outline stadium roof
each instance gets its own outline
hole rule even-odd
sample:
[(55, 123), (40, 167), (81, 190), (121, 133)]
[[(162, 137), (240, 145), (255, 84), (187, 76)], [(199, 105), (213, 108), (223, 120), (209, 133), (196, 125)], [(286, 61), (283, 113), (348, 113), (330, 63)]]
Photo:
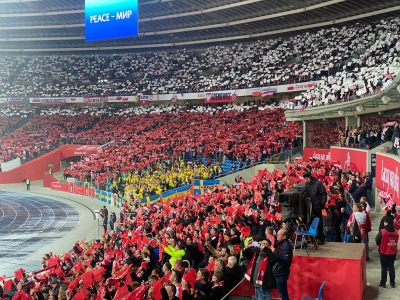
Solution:
[(335, 24), (341, 25), (374, 20), (390, 16), (399, 16), (400, 0), (382, 0), (378, 1), (362, 0), (189, 0), (139, 0), (139, 37), (100, 41), (87, 43), (85, 39), (84, 14), (84, 0), (0, 0), (0, 52), (67, 51), (85, 51), (158, 48), (181, 46), (185, 47), (214, 44), (229, 41), (239, 41), (289, 35), (301, 31), (312, 31), (318, 28)]

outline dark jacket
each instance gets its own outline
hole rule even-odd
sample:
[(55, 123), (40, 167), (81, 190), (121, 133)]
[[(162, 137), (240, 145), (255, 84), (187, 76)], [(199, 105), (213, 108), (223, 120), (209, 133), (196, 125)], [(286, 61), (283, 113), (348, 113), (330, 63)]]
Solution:
[[(165, 288), (161, 288), (160, 293), (161, 291), (162, 299), (163, 300), (170, 300), (168, 296), (168, 294)], [(178, 296), (177, 298), (176, 296), (171, 300), (180, 300)]]
[[(252, 254), (257, 253), (257, 255), (255, 259), (255, 263), (256, 262), (259, 255), (261, 255), (264, 259), (267, 255), (268, 257), (268, 262), (266, 271), (262, 285), (262, 289), (265, 290), (269, 289), (273, 289), (277, 287), (275, 277), (273, 273), (273, 266), (276, 265), (277, 259), (275, 255), (270, 249), (266, 248), (261, 253), (260, 248), (256, 247), (251, 247), (245, 250), (245, 251)], [(251, 271), (250, 278), (250, 282), (253, 283), (253, 277), (255, 268), (253, 267)]]
[(352, 196), (353, 198), (355, 203), (359, 203), (361, 198), (364, 197), (366, 197), (366, 191), (364, 186), (360, 186), (362, 187), (358, 187), (354, 192), (353, 194), (352, 192)]
[(357, 188), (357, 182), (356, 180), (352, 180), (352, 183), (348, 191), (348, 192), (352, 194), (353, 193), (354, 193)]
[[(133, 264), (131, 265), (136, 266), (138, 265), (138, 259), (134, 256), (133, 255), (129, 257), (125, 260), (125, 264), (129, 265)], [(140, 266), (140, 263), (139, 264)]]
[(370, 136), (368, 140), (368, 144), (371, 146), (373, 144), (377, 142), (377, 138), (373, 135), (374, 136)]
[(184, 260), (188, 260), (192, 265), (192, 261), (200, 262), (202, 260), (200, 257), (198, 245), (197, 243), (187, 244), (185, 242), (182, 238), (180, 241), (180, 242), (184, 248), (185, 252), (185, 254), (182, 259)]
[(280, 242), (277, 242), (277, 246), (275, 250), (275, 254), (277, 261), (273, 267), (273, 273), (275, 277), (280, 276), (288, 276), (290, 273), (290, 267), (292, 262), (293, 256), (293, 249), (291, 244), (289, 240), (287, 238)]
[(315, 209), (321, 209), (325, 207), (325, 204), (327, 200), (327, 192), (325, 188), (322, 183), (318, 180), (315, 178), (313, 176), (311, 182), (306, 184), (306, 196), (311, 199), (312, 204)]
[(391, 141), (393, 133), (393, 131), (392, 127), (390, 127), (385, 131), (384, 140), (386, 142)]
[(221, 300), (223, 298), (224, 294), (224, 287), (215, 287), (217, 288), (213, 288), (211, 293), (210, 294), (207, 299), (210, 300)]
[(371, 176), (370, 176), (366, 178), (365, 183), (365, 190), (372, 190), (373, 180)]
[(236, 264), (236, 265), (231, 268), (227, 267), (226, 269), (228, 277), (228, 281), (224, 283), (228, 284), (228, 287), (225, 289), (228, 291), (232, 290), (240, 281), (243, 277), (243, 271), (241, 267)]

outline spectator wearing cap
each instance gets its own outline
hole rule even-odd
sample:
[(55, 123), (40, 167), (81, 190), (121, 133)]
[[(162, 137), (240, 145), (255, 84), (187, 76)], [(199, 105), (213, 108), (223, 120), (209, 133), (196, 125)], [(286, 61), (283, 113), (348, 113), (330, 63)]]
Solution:
[(390, 284), (393, 289), (395, 286), (395, 273), (394, 262), (396, 257), (398, 245), (399, 235), (393, 226), (393, 218), (387, 216), (384, 220), (384, 227), (380, 230), (375, 239), (376, 244), (379, 248), (380, 259), (381, 267), (381, 279), (378, 285), (379, 287), (386, 288), (387, 277), (387, 273), (389, 272)]
[(321, 220), (318, 224), (318, 228), (317, 237), (320, 244), (323, 244), (325, 240), (325, 236), (323, 231), (322, 212), (322, 208), (324, 210), (327, 199), (327, 192), (325, 188), (321, 182), (315, 178), (308, 171), (303, 174), (303, 176), (306, 182), (306, 195), (307, 199), (311, 202), (312, 208), (312, 217), (310, 221), (312, 223), (312, 219), (317, 217)]

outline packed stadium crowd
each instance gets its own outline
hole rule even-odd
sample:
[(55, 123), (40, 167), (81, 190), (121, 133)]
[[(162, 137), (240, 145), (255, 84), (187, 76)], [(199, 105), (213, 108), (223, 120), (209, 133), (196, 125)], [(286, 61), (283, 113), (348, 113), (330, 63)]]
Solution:
[(1, 72), (0, 89), (0, 96), (22, 96), (53, 97), (62, 96), (162, 94), (234, 89), (294, 83), (315, 80), (322, 80), (315, 88), (304, 93), (296, 99), (310, 107), (358, 96), (359, 97), (382, 90), (389, 85), (398, 70), (398, 61), (399, 37), (398, 26), (400, 18), (389, 18), (373, 23), (323, 29), (315, 33), (304, 33), (285, 39), (273, 39), (248, 43), (240, 43), (230, 46), (216, 46), (208, 48), (201, 54), (184, 49), (165, 52), (152, 52), (105, 55), (42, 56), (28, 57), (9, 57), (0, 59)]
[[(126, 183), (129, 190), (140, 190), (140, 195), (149, 194), (190, 183), (194, 178), (201, 179), (213, 178), (222, 172), (220, 164), (224, 159), (234, 162), (239, 168), (263, 161), (274, 154), (300, 145), (302, 128), (300, 124), (286, 123), (283, 118), (283, 111), (274, 106), (255, 103), (241, 106), (229, 105), (214, 107), (200, 105), (193, 107), (188, 106), (176, 107), (171, 106), (161, 107), (139, 107), (120, 110), (111, 117), (103, 115), (102, 121), (92, 128), (77, 134), (74, 138), (74, 143), (100, 145), (114, 141), (110, 146), (105, 148), (99, 153), (79, 162), (71, 164), (70, 168), (64, 171), (69, 175), (81, 180), (90, 177), (91, 171), (97, 183), (103, 183), (112, 178), (114, 174), (131, 174)], [(275, 134), (270, 135), (269, 127), (274, 127)]]
[[(283, 299), (288, 299), (287, 284), (293, 253), (289, 240), (293, 240), (292, 231), (288, 225), (289, 220), (284, 220), (285, 208), (279, 203), (279, 195), (302, 183), (307, 185), (307, 196), (311, 196), (314, 217), (318, 214), (321, 219), (318, 236), (319, 243), (340, 241), (348, 239), (355, 243), (365, 242), (371, 229), (369, 214), (370, 208), (367, 189), (371, 187), (370, 173), (360, 174), (352, 164), (343, 168), (335, 163), (327, 164), (314, 160), (307, 163), (298, 158), (293, 164), (287, 163), (285, 171), (277, 170), (270, 172), (261, 169), (248, 183), (238, 176), (236, 185), (217, 185), (205, 191), (203, 195), (188, 194), (182, 197), (143, 206), (138, 201), (129, 200), (124, 203), (120, 215), (109, 214), (105, 205), (100, 212), (104, 227), (103, 238), (91, 243), (81, 240), (72, 245), (72, 250), (60, 256), (49, 253), (42, 258), (42, 269), (29, 274), (22, 268), (16, 270), (14, 279), (3, 280), (0, 297), (4, 299), (107, 299), (209, 299), (218, 300), (231, 291), (244, 277), (255, 284), (255, 293), (269, 293), (276, 288)], [(353, 212), (344, 195), (345, 190), (354, 196)], [(317, 186), (322, 187), (322, 194), (318, 195), (312, 191)], [(385, 214), (392, 215), (393, 211), (390, 205)], [(258, 272), (266, 267), (265, 276)], [(263, 261), (268, 256), (269, 262)]]
[[(293, 256), (294, 229), (298, 220), (280, 201), (280, 195), (294, 188), (303, 189), (308, 201), (300, 221), (309, 225), (315, 216), (319, 219), (315, 245), (330, 242), (365, 243), (367, 261), (369, 261), (369, 232), (371, 232), (372, 178), (369, 172), (361, 174), (354, 164), (340, 166), (338, 162), (305, 161), (301, 158), (285, 156), (285, 170), (261, 170), (246, 183), (239, 175), (235, 184), (216, 185), (196, 195), (190, 192), (155, 203), (142, 203), (141, 199), (193, 183), (195, 179), (214, 179), (224, 173), (268, 161), (273, 156), (302, 146), (303, 124), (285, 121), (283, 109), (266, 101), (255, 100), (240, 104), (129, 105), (119, 106), (13, 106), (4, 104), (0, 109), (0, 163), (19, 158), (24, 163), (66, 144), (103, 146), (99, 152), (72, 162), (63, 171), (64, 179), (71, 178), (104, 186), (124, 200), (120, 214), (109, 213), (105, 206), (99, 211), (104, 232), (101, 239), (93, 241), (79, 240), (62, 254), (45, 253), (40, 270), (30, 273), (18, 268), (12, 279), (0, 276), (0, 300), (133, 300), (137, 299), (156, 300), (221, 300), (244, 278), (254, 284), (256, 299), (267, 299), (275, 288), (283, 300), (289, 299), (287, 283)], [(237, 89), (316, 81), (314, 87), (287, 101), (292, 109), (295, 103), (302, 108), (319, 106), (382, 92), (392, 83), (400, 69), (400, 18), (394, 17), (368, 24), (326, 28), (290, 37), (210, 47), (203, 51), (177, 50), (173, 51), (90, 55), (18, 56), (0, 58), (0, 97), (47, 97), (171, 94)], [(307, 146), (325, 148), (334, 145), (369, 149), (388, 141), (392, 142), (395, 154), (400, 147), (399, 117), (363, 117), (361, 127), (345, 127), (346, 119), (307, 121)], [(387, 198), (381, 226), (393, 230), (393, 219), (399, 219), (394, 202)]]

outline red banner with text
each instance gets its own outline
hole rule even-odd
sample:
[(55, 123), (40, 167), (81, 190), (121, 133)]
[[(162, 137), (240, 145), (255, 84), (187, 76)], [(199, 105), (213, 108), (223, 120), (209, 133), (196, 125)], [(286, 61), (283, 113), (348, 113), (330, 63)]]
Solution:
[(367, 156), (368, 150), (363, 150), (348, 148), (332, 147), (330, 150), (330, 155), (331, 161), (338, 161), (340, 165), (341, 165), (343, 169), (350, 169), (354, 171), (363, 173), (367, 171)]
[(67, 184), (65, 184), (57, 182), (52, 182), (51, 184), (51, 188), (52, 190), (56, 190), (60, 191), (69, 192), (69, 185)]
[(391, 194), (393, 200), (399, 205), (400, 203), (399, 185), (400, 183), (399, 176), (400, 162), (400, 158), (394, 158), (384, 155), (377, 153), (376, 158), (376, 166), (375, 171), (376, 177), (376, 188), (381, 191), (387, 192), (387, 193)]
[(324, 161), (329, 161), (331, 160), (330, 155), (330, 149), (309, 148), (307, 146), (305, 149), (304, 147), (304, 160), (308, 160), (312, 158), (317, 160)]

